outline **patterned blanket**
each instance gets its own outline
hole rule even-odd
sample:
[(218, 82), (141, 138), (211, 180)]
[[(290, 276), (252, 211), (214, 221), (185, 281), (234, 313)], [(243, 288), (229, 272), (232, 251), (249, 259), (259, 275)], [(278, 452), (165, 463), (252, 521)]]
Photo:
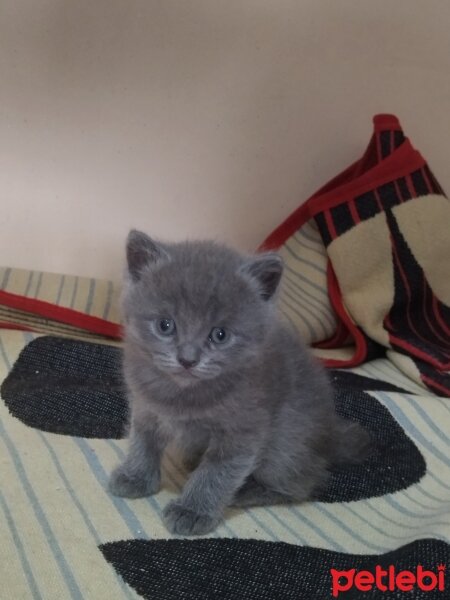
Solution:
[[(106, 487), (109, 472), (124, 457), (126, 408), (120, 369), (121, 352), (117, 286), (110, 282), (9, 269), (0, 270), (0, 537), (0, 599), (96, 599), (149, 598), (159, 600), (263, 599), (398, 598), (410, 588), (409, 597), (426, 600), (450, 598), (450, 588), (444, 568), (450, 560), (450, 403), (440, 386), (447, 387), (444, 348), (449, 339), (439, 320), (448, 325), (448, 280), (442, 270), (449, 256), (444, 241), (430, 240), (430, 262), (426, 261), (411, 229), (414, 218), (421, 232), (430, 212), (445, 219), (444, 199), (429, 169), (420, 167), (435, 187), (433, 193), (420, 193), (388, 206), (383, 192), (368, 217), (358, 199), (369, 190), (341, 195), (346, 202), (317, 207), (315, 199), (293, 227), (299, 213), (268, 239), (265, 246), (279, 247), (287, 266), (282, 285), (279, 307), (330, 366), (337, 410), (345, 417), (359, 421), (371, 431), (375, 450), (365, 464), (334, 470), (327, 486), (315, 500), (304, 504), (229, 511), (218, 531), (204, 538), (185, 540), (168, 535), (161, 522), (160, 511), (181, 487), (187, 476), (174, 449), (169, 449), (163, 465), (163, 489), (154, 497), (132, 501), (110, 496)], [(391, 156), (395, 146), (408, 144), (396, 124), (386, 135), (386, 116), (364, 159), (345, 173), (352, 181)], [(413, 255), (421, 276), (407, 274), (408, 286), (400, 287), (402, 270), (411, 268)], [(347, 273), (342, 263), (347, 252), (355, 255)], [(401, 178), (418, 181), (406, 174), (394, 178), (402, 191)], [(332, 184), (333, 189), (345, 184), (344, 178)], [(384, 253), (382, 262), (373, 258), (378, 252)], [(405, 260), (403, 241), (410, 251)]]
[[(450, 396), (450, 203), (425, 160), (405, 136), (397, 118), (389, 115), (380, 115), (374, 118), (374, 134), (363, 157), (317, 192), (268, 237), (262, 248), (279, 248), (289, 267), (282, 301), (285, 311), (297, 327), (301, 328), (317, 346), (329, 351), (322, 353), (329, 365), (350, 367), (384, 355), (415, 381), (439, 395)], [(326, 291), (326, 298), (312, 298), (302, 280), (306, 268), (317, 270), (316, 291)], [(320, 310), (314, 310), (317, 323), (316, 330), (304, 331), (305, 301), (320, 302)], [(342, 349), (333, 353), (330, 349)]]

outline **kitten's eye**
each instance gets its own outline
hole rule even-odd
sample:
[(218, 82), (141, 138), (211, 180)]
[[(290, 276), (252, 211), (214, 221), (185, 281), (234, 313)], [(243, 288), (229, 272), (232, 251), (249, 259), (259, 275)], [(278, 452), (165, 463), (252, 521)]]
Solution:
[(209, 335), (209, 338), (213, 343), (220, 344), (225, 342), (228, 336), (227, 337), (227, 332), (222, 328), (217, 327), (212, 329)]
[(166, 336), (174, 335), (175, 331), (175, 324), (174, 320), (165, 318), (158, 321), (157, 326), (160, 333)]

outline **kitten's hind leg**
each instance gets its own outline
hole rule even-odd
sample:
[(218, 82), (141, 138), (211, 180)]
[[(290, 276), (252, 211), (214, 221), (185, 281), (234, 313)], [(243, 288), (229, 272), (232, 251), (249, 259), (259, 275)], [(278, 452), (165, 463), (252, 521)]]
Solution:
[(270, 488), (256, 480), (253, 476), (250, 476), (243, 485), (237, 492), (231, 504), (234, 507), (242, 507), (240, 508), (268, 505), (284, 504), (294, 502), (293, 498)]
[(183, 465), (185, 469), (189, 472), (193, 471), (197, 468), (201, 461), (205, 450), (199, 450), (199, 451), (187, 453), (183, 456)]
[(373, 443), (370, 433), (362, 426), (358, 423), (339, 418), (336, 430), (336, 443), (333, 448), (334, 452), (331, 460), (334, 465), (351, 464), (357, 464), (362, 462), (369, 456)]

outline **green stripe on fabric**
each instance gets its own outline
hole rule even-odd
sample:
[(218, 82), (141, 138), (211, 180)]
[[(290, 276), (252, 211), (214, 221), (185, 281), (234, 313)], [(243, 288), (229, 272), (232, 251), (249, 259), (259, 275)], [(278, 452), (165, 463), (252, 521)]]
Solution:
[(0, 285), (0, 289), (5, 290), (7, 289), (8, 284), (11, 272), (11, 268), (7, 268), (4, 273), (1, 284)]
[(322, 504), (316, 504), (317, 509), (328, 517), (338, 528), (344, 531), (354, 539), (365, 545), (365, 546), (374, 550), (381, 553), (386, 551), (386, 548), (373, 543), (359, 535), (357, 531), (351, 528), (333, 514)]
[(64, 287), (65, 281), (65, 276), (64, 274), (61, 278), (60, 283), (58, 290), (56, 299), (55, 301), (56, 305), (59, 305), (61, 300), (62, 292)]
[(132, 510), (130, 509), (126, 500), (116, 497), (108, 493), (107, 488), (108, 476), (102, 466), (98, 458), (89, 446), (86, 440), (82, 438), (73, 438), (74, 443), (79, 447), (87, 463), (98, 482), (100, 487), (108, 497), (127, 526), (134, 538), (139, 538), (146, 537), (146, 539), (150, 539), (149, 535), (142, 524)]
[[(75, 491), (71, 485), (64, 472), (58, 459), (57, 455), (50, 442), (42, 432), (38, 432), (43, 443), (46, 447), (55, 466), (57, 472), (73, 502), (80, 514), (87, 528), (95, 541), (97, 547), (102, 543), (96, 530), (94, 525), (90, 519), (87, 510), (85, 510), (78, 497)], [(117, 580), (125, 595), (131, 599), (136, 597), (131, 593), (127, 585), (121, 577), (117, 577)], [(116, 576), (118, 575), (113, 571)]]
[(79, 278), (77, 277), (76, 277), (74, 282), (74, 286), (73, 290), (70, 304), (70, 308), (73, 308), (75, 304), (78, 287)]
[(283, 247), (299, 262), (308, 266), (318, 272), (326, 276), (326, 266), (320, 266), (313, 262), (309, 260), (302, 257), (298, 254), (286, 243)]
[(34, 271), (30, 272), (26, 286), (24, 293), (24, 296), (28, 296), (34, 276), (35, 273), (33, 272)]
[(90, 279), (89, 286), (88, 296), (87, 301), (85, 307), (85, 313), (89, 315), (91, 311), (94, 295), (95, 293), (96, 283), (95, 279)]
[(306, 515), (302, 514), (298, 508), (294, 506), (291, 506), (287, 508), (301, 521), (305, 524), (325, 541), (333, 549), (341, 552), (345, 552), (345, 548), (338, 543), (337, 540), (332, 538), (327, 534), (319, 527), (317, 523), (312, 522)]
[[(450, 467), (450, 461), (449, 457), (445, 455), (424, 436), (403, 412), (393, 401), (388, 395), (382, 392), (371, 393), (376, 397), (381, 398), (383, 402), (406, 432), (413, 436), (421, 444), (433, 455), (444, 463), (448, 467)], [(408, 399), (412, 398), (408, 395)], [(448, 443), (448, 437), (447, 439), (447, 445)]]
[(28, 583), (31, 596), (36, 600), (42, 600), (43, 597), (40, 592), (25, 551), (13, 518), (5, 499), (0, 490), (0, 505), (4, 514), (7, 523), (19, 557), (23, 572)]
[(74, 600), (84, 600), (74, 575), (67, 562), (55, 535), (48, 521), (29, 480), (25, 469), (21, 459), (12, 441), (6, 431), (0, 420), (0, 435), (4, 441), (14, 465), (17, 475), (28, 498), (37, 520), (48, 542), (49, 547), (65, 583), (70, 597)]

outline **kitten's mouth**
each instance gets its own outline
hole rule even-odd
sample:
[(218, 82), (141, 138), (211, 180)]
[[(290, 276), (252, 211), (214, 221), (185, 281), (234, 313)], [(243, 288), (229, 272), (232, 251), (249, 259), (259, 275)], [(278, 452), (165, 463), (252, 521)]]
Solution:
[(177, 371), (174, 373), (175, 375), (187, 378), (195, 378), (199, 377), (191, 370), (184, 369)]
[(189, 370), (184, 369), (179, 371), (171, 371), (170, 375), (174, 382), (182, 388), (191, 386), (200, 380), (199, 376)]
[(199, 377), (198, 374), (189, 369), (185, 369), (183, 368), (179, 370), (174, 370), (170, 372), (170, 374), (173, 378), (182, 380), (183, 381), (192, 381), (200, 378)]

